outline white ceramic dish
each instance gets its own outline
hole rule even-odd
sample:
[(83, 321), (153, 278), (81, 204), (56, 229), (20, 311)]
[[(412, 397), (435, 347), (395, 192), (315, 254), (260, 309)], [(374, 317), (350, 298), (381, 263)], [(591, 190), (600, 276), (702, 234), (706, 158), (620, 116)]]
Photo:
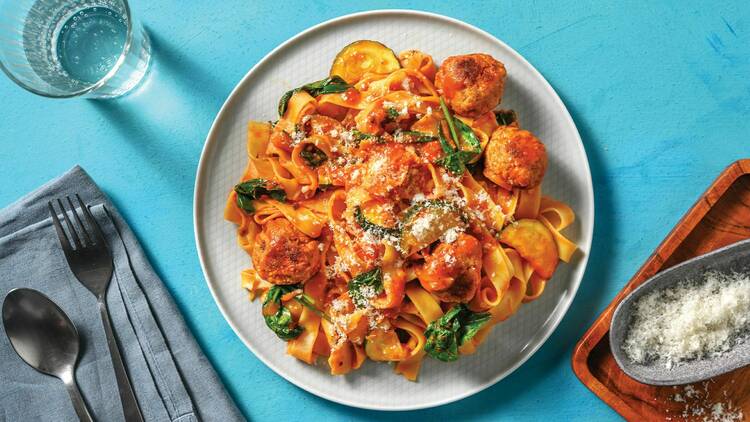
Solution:
[[(207, 283), (221, 312), (239, 337), (260, 360), (289, 381), (318, 396), (350, 406), (382, 410), (403, 410), (433, 407), (463, 398), (487, 388), (508, 375), (529, 358), (546, 340), (566, 313), (583, 276), (590, 248), (594, 221), (594, 198), (588, 162), (579, 134), (566, 108), (546, 80), (519, 54), (491, 35), (475, 27), (447, 17), (417, 11), (387, 10), (353, 14), (322, 23), (303, 32), (276, 48), (251, 69), (235, 88), (218, 114), (208, 135), (199, 164), (194, 197), (194, 219), (197, 248)], [(331, 377), (323, 366), (309, 366), (285, 354), (285, 344), (265, 327), (258, 303), (250, 303), (240, 285), (239, 272), (251, 264), (249, 257), (236, 244), (235, 227), (222, 218), (227, 194), (240, 177), (246, 164), (246, 124), (249, 119), (275, 120), (278, 99), (287, 90), (327, 76), (333, 56), (344, 46), (357, 39), (376, 39), (395, 50), (418, 49), (432, 55), (439, 64), (446, 56), (476, 52), (488, 53), (505, 63), (509, 73), (502, 105), (517, 110), (523, 126), (538, 135), (546, 144), (550, 160), (549, 170), (544, 180), (543, 192), (570, 204), (577, 214), (577, 221), (565, 233), (582, 248), (571, 264), (561, 264), (540, 300), (521, 307), (517, 315), (497, 326), (475, 355), (461, 357), (455, 364), (426, 359), (418, 383), (410, 382), (393, 373), (390, 365), (368, 361), (359, 371), (346, 376)]]

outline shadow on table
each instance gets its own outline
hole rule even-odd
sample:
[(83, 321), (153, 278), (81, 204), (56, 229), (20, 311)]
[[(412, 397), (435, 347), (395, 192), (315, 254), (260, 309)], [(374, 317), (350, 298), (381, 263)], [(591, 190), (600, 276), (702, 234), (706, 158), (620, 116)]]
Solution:
[[(509, 415), (513, 413), (513, 403), (521, 397), (536, 394), (535, 385), (541, 381), (556, 376), (561, 389), (570, 384), (565, 378), (573, 377), (570, 359), (575, 344), (606, 304), (606, 285), (611, 282), (609, 272), (614, 256), (614, 228), (606, 223), (614, 213), (608, 176), (602, 156), (602, 143), (597, 141), (591, 129), (572, 104), (566, 103), (582, 138), (588, 157), (595, 189), (595, 228), (587, 270), (575, 299), (562, 322), (542, 348), (515, 372), (494, 386), (461, 401), (432, 409), (384, 414), (379, 412), (351, 408), (331, 402), (325, 402), (326, 408), (343, 418), (367, 420), (371, 418), (408, 421), (435, 418), (439, 420), (454, 418), (458, 420), (468, 420), (507, 410)], [(543, 397), (526, 399), (539, 402)]]
[[(213, 76), (188, 54), (179, 51), (179, 47), (171, 44), (154, 31), (150, 31), (152, 50), (151, 68), (143, 83), (125, 97), (112, 100), (92, 100), (88, 102), (104, 119), (104, 123), (116, 131), (120, 137), (126, 139), (141, 158), (156, 168), (158, 173), (172, 182), (179, 183), (176, 187), (187, 194), (192, 196), (193, 181), (200, 150), (212, 118), (229, 89), (221, 85), (220, 79)], [(180, 148), (175, 148), (175, 143), (180, 143)]]

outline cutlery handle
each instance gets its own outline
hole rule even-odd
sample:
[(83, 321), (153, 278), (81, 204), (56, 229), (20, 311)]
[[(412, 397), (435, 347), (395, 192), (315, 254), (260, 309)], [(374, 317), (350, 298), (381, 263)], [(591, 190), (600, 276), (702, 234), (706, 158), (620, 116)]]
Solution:
[(144, 422), (127, 373), (121, 357), (120, 351), (115, 337), (113, 331), (105, 299), (102, 297), (99, 301), (100, 314), (105, 331), (111, 359), (116, 377), (120, 399), (122, 404), (124, 416), (127, 422)]
[(86, 405), (75, 381), (74, 376), (72, 372), (62, 378), (70, 397), (77, 415), (81, 422), (93, 422)]

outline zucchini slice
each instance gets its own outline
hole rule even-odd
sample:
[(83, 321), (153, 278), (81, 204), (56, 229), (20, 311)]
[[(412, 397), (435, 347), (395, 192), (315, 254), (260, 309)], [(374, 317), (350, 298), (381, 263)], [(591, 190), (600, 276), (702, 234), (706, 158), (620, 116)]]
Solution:
[(352, 43), (343, 48), (336, 56), (333, 62), (330, 72), (330, 76), (341, 76), (348, 84), (354, 84), (366, 73), (372, 73), (385, 74), (393, 72), (401, 67), (399, 62), (396, 56), (392, 50), (379, 42), (368, 40), (360, 40)]

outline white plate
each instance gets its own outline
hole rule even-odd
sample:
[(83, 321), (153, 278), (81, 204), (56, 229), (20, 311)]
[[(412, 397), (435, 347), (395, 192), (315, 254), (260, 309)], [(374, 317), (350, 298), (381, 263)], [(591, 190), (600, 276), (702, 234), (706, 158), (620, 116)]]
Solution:
[[(590, 247), (594, 218), (594, 198), (588, 162), (579, 134), (566, 108), (546, 80), (520, 55), (490, 34), (457, 20), (425, 12), (390, 10), (361, 13), (341, 17), (310, 28), (279, 46), (251, 69), (233, 91), (216, 118), (207, 138), (198, 167), (194, 203), (194, 219), (197, 248), (208, 285), (223, 315), (239, 337), (258, 358), (280, 375), (303, 389), (329, 400), (356, 407), (384, 410), (401, 410), (425, 408), (452, 402), (483, 390), (508, 375), (531, 356), (545, 341), (566, 313), (583, 276)], [(248, 120), (276, 120), (278, 99), (287, 90), (327, 76), (333, 57), (344, 46), (357, 39), (379, 40), (396, 51), (418, 49), (432, 55), (439, 64), (446, 56), (477, 52), (488, 53), (505, 63), (508, 73), (503, 106), (515, 109), (523, 126), (538, 135), (546, 144), (550, 162), (543, 186), (544, 193), (569, 203), (577, 214), (577, 222), (565, 231), (582, 249), (571, 264), (561, 264), (540, 300), (521, 307), (518, 314), (497, 326), (475, 355), (461, 357), (455, 364), (426, 359), (418, 382), (410, 382), (393, 373), (390, 364), (368, 362), (359, 370), (346, 376), (331, 377), (323, 366), (309, 366), (285, 354), (285, 344), (264, 326), (258, 303), (250, 303), (240, 284), (239, 272), (251, 264), (249, 257), (236, 244), (235, 227), (222, 218), (227, 194), (240, 177), (246, 165), (246, 125)]]

